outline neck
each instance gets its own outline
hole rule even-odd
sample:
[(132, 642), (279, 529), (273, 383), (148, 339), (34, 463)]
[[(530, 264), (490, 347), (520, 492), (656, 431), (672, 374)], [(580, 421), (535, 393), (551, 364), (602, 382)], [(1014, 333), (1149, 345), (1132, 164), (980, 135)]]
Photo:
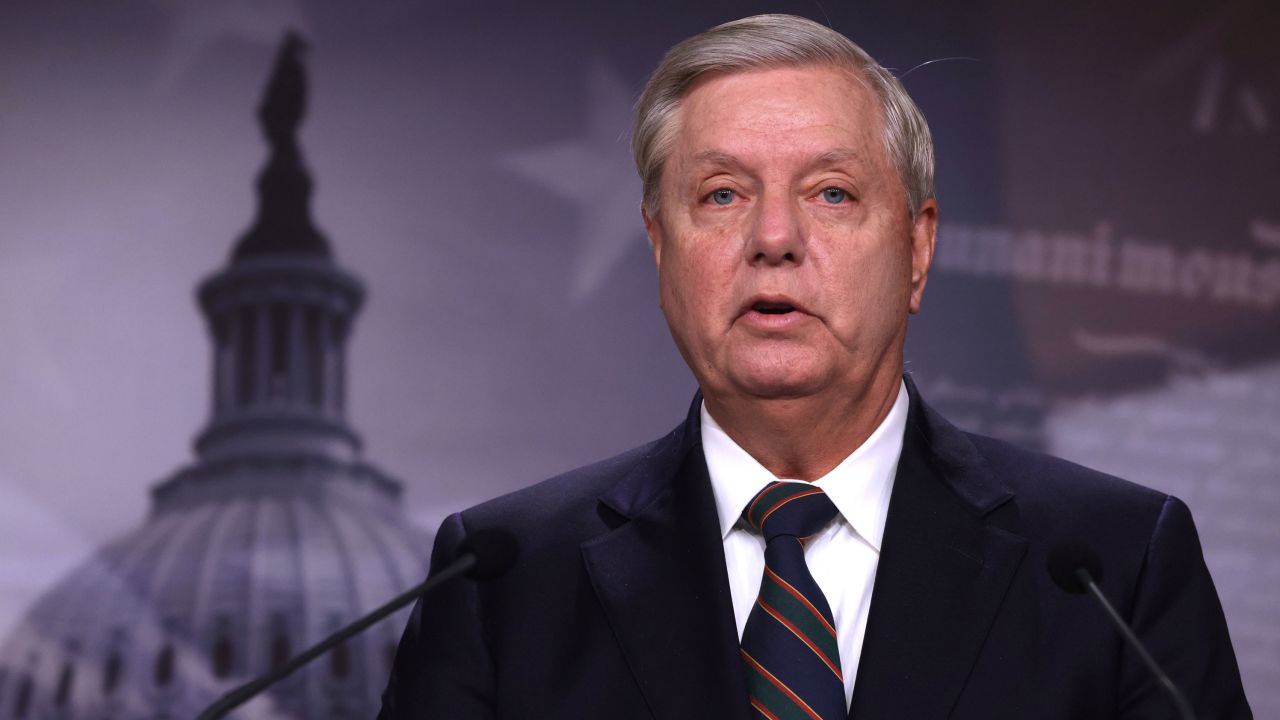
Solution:
[(865, 442), (884, 420), (896, 402), (901, 376), (899, 372), (882, 373), (852, 390), (796, 398), (714, 397), (704, 394), (708, 412), (731, 438), (776, 477), (812, 482), (826, 475)]

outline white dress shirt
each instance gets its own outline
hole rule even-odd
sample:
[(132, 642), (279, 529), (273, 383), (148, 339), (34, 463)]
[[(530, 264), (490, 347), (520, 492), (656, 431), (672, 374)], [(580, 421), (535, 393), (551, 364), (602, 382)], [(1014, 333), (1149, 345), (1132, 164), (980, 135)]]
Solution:
[[(868, 439), (828, 474), (814, 482), (830, 497), (840, 514), (804, 547), (807, 565), (831, 607), (834, 616), (847, 706), (851, 700), (865, 629), (890, 496), (903, 442), (909, 403), (905, 384), (901, 384), (893, 408)], [(738, 633), (740, 639), (750, 611), (757, 598), (764, 570), (764, 538), (740, 518), (748, 502), (767, 484), (779, 480), (731, 439), (709, 414), (704, 403), (700, 413), (703, 446), (719, 518)]]

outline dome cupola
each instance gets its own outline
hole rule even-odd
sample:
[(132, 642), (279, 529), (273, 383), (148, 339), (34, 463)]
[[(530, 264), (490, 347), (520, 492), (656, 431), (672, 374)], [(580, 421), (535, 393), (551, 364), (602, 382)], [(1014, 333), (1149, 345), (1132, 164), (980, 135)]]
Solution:
[[(328, 242), (312, 221), (309, 203), (312, 186), (296, 136), (307, 100), (302, 41), (292, 33), (285, 38), (258, 114), (271, 152), (258, 180), (258, 216), (235, 246), (228, 264), (199, 284), (198, 298), (213, 346), (211, 413), (195, 442), (196, 459), (153, 487), (151, 513), (142, 525), (105, 546), (36, 602), (0, 649), (0, 720), (178, 720), (192, 717), (230, 688), (267, 671), (421, 580), (430, 552), (430, 537), (411, 524), (402, 509), (400, 483), (363, 458), (360, 439), (346, 420), (346, 348), (365, 292), (359, 280), (338, 265)], [(343, 644), (229, 716), (241, 720), (363, 720), (376, 714), (398, 638), (407, 620), (407, 608)]]
[(271, 153), (258, 179), (258, 216), (236, 245), (229, 265), (202, 282), (198, 294), (213, 343), (212, 418), (196, 441), (196, 453), (206, 459), (302, 453), (346, 461), (358, 453), (361, 441), (345, 420), (346, 345), (364, 293), (361, 283), (335, 263), (329, 244), (311, 220), (310, 199), (312, 185), (296, 136), (306, 110), (306, 78), (301, 60), (304, 42), (291, 32), (285, 39), (258, 113)]

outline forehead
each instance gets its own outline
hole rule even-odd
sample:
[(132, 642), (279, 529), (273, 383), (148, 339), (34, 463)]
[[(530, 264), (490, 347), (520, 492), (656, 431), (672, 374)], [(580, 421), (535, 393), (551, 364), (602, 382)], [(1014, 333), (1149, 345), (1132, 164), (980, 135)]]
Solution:
[(729, 156), (744, 162), (812, 158), (838, 152), (860, 163), (884, 168), (885, 155), (880, 131), (881, 125), (879, 102), (866, 83), (849, 69), (822, 65), (765, 69), (713, 76), (698, 81), (683, 99), (677, 125), (672, 159), (685, 166), (719, 161)]

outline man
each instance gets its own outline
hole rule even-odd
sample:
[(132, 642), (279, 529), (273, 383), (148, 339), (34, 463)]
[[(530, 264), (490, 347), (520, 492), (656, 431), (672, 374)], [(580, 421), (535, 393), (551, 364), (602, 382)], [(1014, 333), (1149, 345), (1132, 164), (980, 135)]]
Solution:
[(643, 215), (659, 272), (661, 304), (673, 337), (701, 388), (685, 422), (659, 441), (452, 516), (439, 532), (432, 566), (448, 563), (468, 532), (491, 527), (510, 531), (522, 548), (516, 567), (495, 582), (455, 584), (420, 601), (400, 646), (382, 718), (1150, 718), (1173, 716), (1168, 700), (1091, 599), (1061, 591), (1044, 570), (1048, 553), (1067, 542), (1090, 542), (1107, 562), (1100, 583), (1204, 718), (1250, 718), (1222, 614), (1187, 509), (1178, 500), (1068, 463), (960, 432), (928, 408), (902, 373), (907, 316), (919, 310), (934, 249), (937, 220), (929, 129), (897, 80), (846, 38), (813, 22), (786, 16), (760, 16), (722, 25), (676, 46), (653, 74), (639, 102), (633, 147), (644, 186)]

